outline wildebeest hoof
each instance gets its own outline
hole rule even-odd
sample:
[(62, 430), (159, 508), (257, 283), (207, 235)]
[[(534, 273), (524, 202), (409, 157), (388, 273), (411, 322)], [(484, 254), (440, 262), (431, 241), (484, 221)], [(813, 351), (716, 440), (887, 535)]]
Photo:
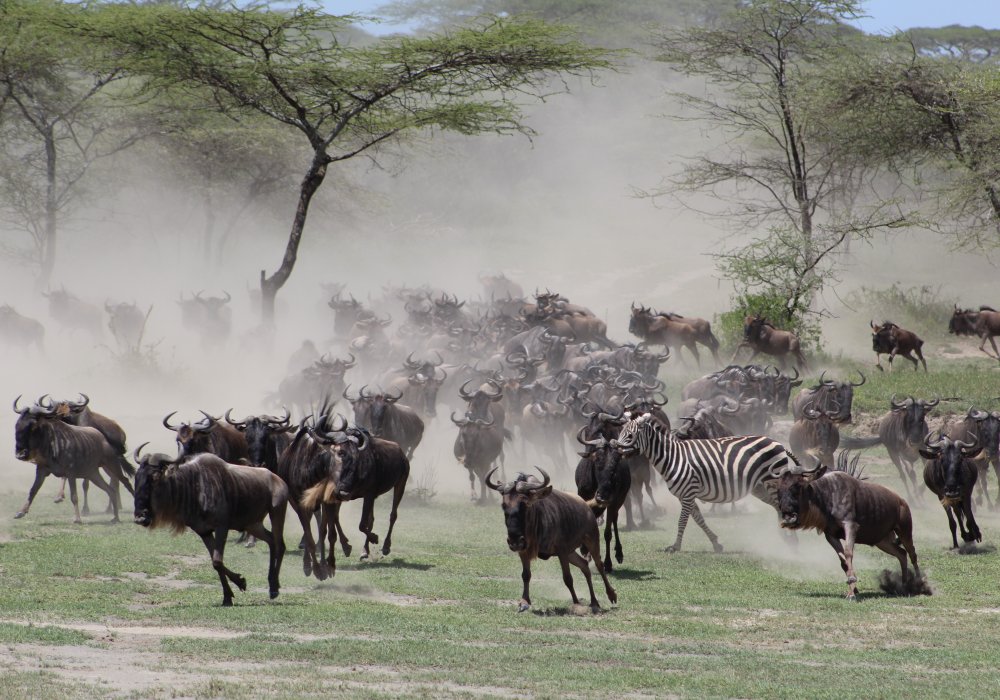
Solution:
[(233, 606), (233, 602), (231, 598), (224, 598), (222, 605), (224, 607), (231, 607)]
[(254, 548), (256, 544), (256, 539), (251, 538), (246, 542), (245, 547), (246, 548)]
[(591, 606), (591, 611), (593, 614), (597, 614), (601, 612), (602, 608), (597, 604)]
[(854, 602), (858, 601), (856, 594), (852, 593), (848, 593), (846, 597), (846, 600)]
[(240, 590), (245, 592), (247, 588), (247, 583), (244, 577), (240, 575), (236, 576), (234, 581)]
[(58, 504), (59, 503), (63, 502), (66, 498), (62, 495), (60, 495), (55, 498), (53, 502)]
[(853, 584), (857, 582), (858, 580), (856, 576), (849, 576), (847, 579), (847, 584)]
[(271, 590), (270, 589), (269, 594), (270, 599), (274, 599), (279, 596), (279, 591), (277, 590)]
[(90, 513), (88, 506), (84, 506), (81, 510), (81, 514), (86, 516), (91, 514)]
[(118, 517), (114, 517), (110, 522), (112, 523), (110, 524), (119, 524), (122, 522), (121, 521)]
[(312, 573), (312, 563), (308, 555), (303, 558), (303, 572), (306, 577), (309, 577)]
[(82, 525), (83, 523), (82, 519), (78, 518), (73, 519), (73, 523), (78, 525)]
[(342, 546), (342, 550), (345, 557), (349, 557), (350, 556), (353, 549), (351, 545), (349, 544), (343, 544)]
[(679, 547), (675, 545), (671, 545), (662, 550), (666, 553), (674, 553), (679, 551)]
[(619, 564), (623, 563), (623, 553), (620, 552), (616, 552), (615, 559)]
[(612, 563), (610, 557), (603, 562), (604, 568), (606, 572), (611, 572), (613, 569)]
[(19, 519), (24, 517), (27, 513), (26, 509), (25, 511), (21, 511), (17, 512), (14, 516), (14, 519)]
[(378, 535), (374, 533), (370, 533), (368, 537), (368, 541), (373, 544), (378, 544), (379, 542), (379, 537)]
[(370, 553), (366, 552), (359, 557), (359, 561), (367, 561), (369, 558), (369, 554)]
[(522, 601), (519, 604), (518, 609), (518, 613), (522, 613), (526, 611), (530, 608), (530, 604), (526, 602)]
[(384, 546), (383, 545), (382, 551), (381, 549), (383, 555), (387, 555), (390, 554), (390, 548), (388, 544)]

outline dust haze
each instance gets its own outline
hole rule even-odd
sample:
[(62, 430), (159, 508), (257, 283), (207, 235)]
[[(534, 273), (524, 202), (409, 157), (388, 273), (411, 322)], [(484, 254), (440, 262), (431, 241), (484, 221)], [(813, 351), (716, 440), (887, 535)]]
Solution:
[[(117, 419), (128, 433), (129, 450), (149, 440), (150, 449), (174, 453), (174, 435), (159, 424), (164, 415), (177, 410), (177, 420), (195, 421), (201, 409), (218, 416), (231, 407), (235, 416), (281, 412), (271, 396), (287, 373), (288, 357), (308, 338), (331, 357), (346, 357), (344, 343), (334, 340), (332, 311), (323, 284), (344, 284), (346, 294), (394, 314), (393, 330), (403, 318), (401, 304), (379, 307), (387, 286), (429, 286), (471, 300), (484, 294), (477, 276), (501, 271), (525, 289), (555, 290), (607, 320), (609, 338), (625, 343), (631, 301), (710, 319), (727, 309), (733, 287), (718, 276), (707, 254), (718, 250), (725, 235), (716, 222), (670, 202), (636, 198), (633, 190), (653, 188), (714, 138), (696, 125), (657, 117), (673, 110), (665, 97), (669, 76), (662, 66), (636, 65), (627, 72), (601, 76), (598, 87), (584, 81), (570, 83), (572, 92), (526, 108), (537, 137), (462, 137), (434, 134), (380, 155), (378, 164), (360, 160), (342, 167), (321, 189), (308, 220), (296, 270), (277, 298), (277, 332), (269, 339), (258, 331), (260, 319), (250, 297), (262, 269), (273, 272), (281, 260), (296, 198), (296, 184), (275, 203), (243, 219), (218, 265), (203, 256), (204, 210), (199, 199), (127, 152), (97, 181), (62, 229), (53, 284), (103, 308), (105, 302), (134, 302), (150, 313), (143, 341), (151, 364), (145, 372), (124, 365), (104, 314), (101, 338), (62, 326), (50, 317), (46, 298), (35, 290), (36, 270), (9, 259), (1, 260), (0, 300), (46, 326), (44, 354), (8, 344), (1, 346), (4, 398), (89, 395), (93, 409)], [(840, 302), (855, 287), (932, 284), (946, 297), (970, 304), (990, 303), (996, 269), (980, 256), (948, 253), (946, 245), (930, 231), (908, 230), (851, 248), (842, 282), (823, 299), (834, 316), (823, 325), (828, 350), (870, 361), (868, 320)], [(451, 454), (456, 429), (440, 408), (414, 458), (412, 480), (431, 482), (438, 494), (468, 494), (468, 475)], [(232, 334), (215, 348), (181, 325), (179, 300), (200, 291), (213, 296), (232, 295)], [(32, 465), (14, 460), (14, 412), (8, 409), (0, 427), (0, 490), (24, 496), (33, 477)], [(824, 542), (808, 543), (809, 560), (836, 579), (837, 563)], [(552, 468), (557, 486), (573, 491), (574, 452), (567, 450), (573, 463)], [(508, 450), (507, 474), (544, 459), (529, 450), (521, 464), (517, 448)], [(659, 483), (657, 493), (669, 510), (663, 526), (672, 534), (678, 507)], [(374, 379), (353, 368), (346, 377), (354, 387)], [(775, 526), (773, 536), (760, 551), (781, 550), (782, 538)], [(53, 477), (37, 497), (51, 500), (58, 485)], [(676, 368), (672, 358), (665, 371), (697, 374), (695, 367)], [(219, 202), (215, 217), (222, 221), (232, 214)], [(6, 241), (25, 240), (7, 229)], [(382, 523), (385, 505), (378, 505), (376, 518)], [(703, 537), (693, 526), (688, 539)]]

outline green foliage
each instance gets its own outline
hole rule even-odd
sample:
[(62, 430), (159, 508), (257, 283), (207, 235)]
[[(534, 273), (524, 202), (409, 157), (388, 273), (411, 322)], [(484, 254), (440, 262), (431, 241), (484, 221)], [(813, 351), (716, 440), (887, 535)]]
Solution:
[(720, 342), (724, 348), (733, 350), (743, 339), (745, 317), (759, 314), (769, 320), (778, 328), (791, 331), (799, 337), (802, 346), (805, 352), (820, 349), (821, 329), (818, 318), (814, 315), (809, 315), (807, 308), (794, 308), (789, 312), (786, 297), (772, 292), (748, 293), (733, 296), (730, 304), (731, 310), (717, 315), (714, 323)]
[(845, 301), (851, 307), (877, 324), (886, 321), (892, 321), (905, 328), (913, 331), (925, 338), (930, 334), (941, 335), (946, 331), (956, 300), (942, 298), (940, 287), (935, 288), (929, 285), (902, 287), (897, 281), (888, 287), (877, 288), (864, 286), (848, 295)]

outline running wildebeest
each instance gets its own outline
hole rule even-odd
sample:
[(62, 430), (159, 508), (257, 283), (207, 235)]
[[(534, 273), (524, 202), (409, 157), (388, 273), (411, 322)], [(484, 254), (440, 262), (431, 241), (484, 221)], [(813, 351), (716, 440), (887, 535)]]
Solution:
[[(879, 326), (870, 321), (872, 332), (872, 340), (873, 350), (876, 354), (876, 366), (879, 370), (883, 370), (880, 361), (881, 354), (888, 354), (888, 362), (891, 371), (893, 360), (897, 355), (905, 358), (914, 364), (914, 370), (917, 371), (919, 366), (917, 358), (923, 363), (923, 367), (927, 372), (927, 365), (922, 353), (922, 347), (924, 343), (916, 334), (900, 327), (894, 323), (886, 321)], [(915, 352), (917, 357), (912, 357)]]
[(923, 476), (926, 486), (937, 495), (946, 513), (955, 549), (959, 547), (956, 535), (956, 518), (964, 542), (982, 541), (982, 535), (972, 512), (972, 494), (979, 472), (971, 458), (981, 451), (975, 442), (953, 441), (946, 436), (934, 441), (928, 436), (919, 452), (926, 461)]

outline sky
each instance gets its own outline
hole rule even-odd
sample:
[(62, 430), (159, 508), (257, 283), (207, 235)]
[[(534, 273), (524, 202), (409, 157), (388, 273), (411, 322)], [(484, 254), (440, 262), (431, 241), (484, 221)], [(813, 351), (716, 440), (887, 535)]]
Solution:
[[(869, 0), (863, 4), (868, 17), (855, 22), (857, 26), (869, 33), (892, 33), (897, 29), (906, 29), (916, 27), (937, 27), (955, 24), (972, 26), (976, 25), (991, 29), (1000, 29), (1000, 0)], [(333, 14), (359, 13), (364, 14), (374, 14), (374, 9), (383, 4), (386, 0), (323, 0), (322, 4)], [(406, 29), (385, 25), (367, 28), (375, 33), (381, 33)]]

